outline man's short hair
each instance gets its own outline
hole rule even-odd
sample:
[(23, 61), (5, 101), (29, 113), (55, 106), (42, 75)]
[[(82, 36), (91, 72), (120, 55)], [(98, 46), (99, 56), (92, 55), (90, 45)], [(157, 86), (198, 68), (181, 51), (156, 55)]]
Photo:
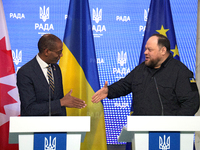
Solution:
[(45, 34), (39, 39), (38, 44), (38, 48), (40, 53), (44, 52), (45, 49), (48, 49), (52, 51), (56, 49), (57, 48), (57, 44), (58, 42), (62, 42), (58, 37), (52, 34)]
[(161, 34), (155, 34), (151, 35), (154, 36), (158, 37), (158, 44), (160, 47), (164, 47), (162, 46), (166, 47), (167, 51), (170, 52), (170, 43), (169, 39), (165, 36)]

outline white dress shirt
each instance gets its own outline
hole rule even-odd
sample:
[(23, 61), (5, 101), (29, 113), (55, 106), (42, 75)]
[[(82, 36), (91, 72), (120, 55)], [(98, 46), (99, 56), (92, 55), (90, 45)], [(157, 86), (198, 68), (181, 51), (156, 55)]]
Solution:
[[(48, 77), (47, 74), (47, 68), (49, 65), (39, 57), (39, 56), (37, 53), (36, 59), (40, 66), (47, 81), (49, 83)], [(51, 67), (52, 77), (53, 77), (53, 72)], [(53, 78), (53, 79), (54, 79), (55, 78)]]

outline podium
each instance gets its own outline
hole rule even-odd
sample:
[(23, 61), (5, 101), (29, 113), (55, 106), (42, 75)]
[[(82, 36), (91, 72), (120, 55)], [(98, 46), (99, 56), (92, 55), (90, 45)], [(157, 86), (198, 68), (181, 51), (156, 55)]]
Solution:
[(200, 131), (200, 117), (196, 116), (128, 116), (127, 121), (127, 125), (123, 127), (123, 128), (118, 138), (119, 143), (120, 142), (132, 142), (132, 149), (135, 150), (148, 150), (149, 148), (149, 132), (153, 131), (158, 132), (180, 132), (180, 150), (193, 150), (194, 138), (194, 132), (196, 131)]
[(82, 141), (83, 143), (86, 133), (86, 132), (90, 132), (90, 116), (74, 116), (76, 117), (68, 116), (48, 116), (46, 117), (10, 117), (9, 139), (9, 143), (19, 143), (19, 150), (33, 150), (34, 148), (34, 133), (67, 133), (66, 136), (66, 150), (80, 150), (80, 145)]

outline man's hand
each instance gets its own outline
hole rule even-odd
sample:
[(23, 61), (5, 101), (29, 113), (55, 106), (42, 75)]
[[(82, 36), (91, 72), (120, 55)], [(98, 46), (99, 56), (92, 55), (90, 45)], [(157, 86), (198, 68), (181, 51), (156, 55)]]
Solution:
[(86, 106), (85, 101), (82, 100), (78, 98), (71, 96), (72, 90), (71, 90), (61, 99), (60, 100), (61, 106), (63, 106), (71, 108), (79, 108), (80, 109), (85, 107)]
[(106, 80), (105, 83), (104, 87), (97, 91), (92, 97), (92, 101), (93, 103), (97, 103), (102, 100), (106, 98), (108, 94), (108, 86), (107, 88), (108, 83)]

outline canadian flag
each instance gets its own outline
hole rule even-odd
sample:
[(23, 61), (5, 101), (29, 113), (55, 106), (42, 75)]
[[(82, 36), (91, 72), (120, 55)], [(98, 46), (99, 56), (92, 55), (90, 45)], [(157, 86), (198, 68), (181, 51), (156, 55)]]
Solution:
[(17, 150), (18, 148), (18, 144), (9, 144), (9, 122), (10, 116), (19, 116), (20, 114), (20, 103), (19, 99), (18, 90), (16, 86), (16, 76), (13, 62), (12, 55), (9, 38), (7, 28), (5, 17), (2, 0), (0, 0), (0, 150)]

